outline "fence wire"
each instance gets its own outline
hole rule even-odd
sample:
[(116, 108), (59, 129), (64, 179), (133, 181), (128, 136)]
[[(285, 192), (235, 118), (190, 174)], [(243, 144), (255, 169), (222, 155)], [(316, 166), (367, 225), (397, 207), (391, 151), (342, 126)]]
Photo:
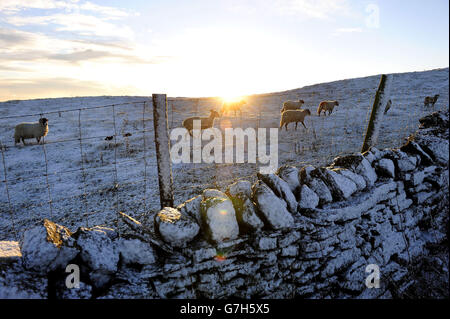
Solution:
[[(153, 121), (152, 113), (148, 107), (149, 99), (137, 101), (40, 112), (0, 117), (0, 145), (3, 176), (0, 176), (0, 240), (13, 238), (18, 240), (22, 233), (46, 217), (68, 227), (92, 226), (98, 224), (117, 225), (120, 210), (136, 218), (147, 216), (160, 208), (156, 161), (153, 139), (153, 126), (146, 123)], [(331, 87), (320, 90), (309, 89), (249, 97), (246, 107), (240, 115), (227, 114), (216, 121), (215, 126), (223, 132), (226, 127), (263, 128), (279, 127), (280, 111), (283, 101), (301, 99), (305, 100), (304, 107), (311, 110), (312, 116), (305, 119), (306, 129), (301, 124), (296, 131), (291, 123), (288, 131), (278, 130), (278, 166), (287, 164), (299, 167), (306, 165), (327, 165), (334, 157), (358, 152), (361, 148), (377, 85), (375, 80), (372, 87), (361, 88), (351, 87), (341, 90)], [(233, 164), (225, 163), (173, 164), (175, 204), (179, 204), (207, 188), (223, 188), (240, 179), (254, 181), (261, 164), (257, 153), (256, 163)], [(393, 105), (385, 116), (377, 147), (393, 147), (401, 145), (406, 137), (417, 129), (419, 118), (433, 110), (448, 108), (448, 91), (442, 95), (434, 109), (423, 107), (423, 100), (407, 98), (411, 94), (404, 88), (392, 88)], [(191, 116), (208, 116), (210, 109), (220, 110), (222, 101), (213, 98), (181, 99), (168, 98), (168, 111), (170, 128), (181, 127), (184, 119)], [(24, 118), (36, 118), (46, 116), (55, 116), (49, 124), (50, 132), (40, 145), (16, 146), (5, 137), (14, 129), (15, 121)], [(339, 100), (339, 105), (330, 116), (316, 116), (315, 110), (320, 100)], [(415, 96), (433, 95), (432, 91), (424, 89)], [(70, 136), (70, 129), (73, 125), (76, 129)]]

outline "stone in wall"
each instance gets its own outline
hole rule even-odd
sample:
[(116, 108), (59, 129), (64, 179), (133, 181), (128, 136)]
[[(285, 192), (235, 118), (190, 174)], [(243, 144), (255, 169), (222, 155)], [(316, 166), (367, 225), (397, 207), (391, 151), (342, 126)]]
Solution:
[(207, 237), (214, 242), (218, 243), (229, 240), (235, 239), (239, 234), (239, 229), (233, 204), (231, 200), (224, 194), (224, 197), (208, 197), (203, 199), (201, 203), (201, 214), (203, 223)]
[(70, 260), (74, 259), (79, 252), (78, 248), (74, 244), (75, 240), (71, 237), (72, 233), (66, 228), (62, 226), (45, 219), (41, 224), (25, 232), (20, 242), (20, 246), (23, 257), (24, 266), (28, 269), (44, 274), (57, 269), (65, 269)]
[(297, 193), (297, 189), (300, 187), (300, 183), (298, 175), (299, 173), (298, 169), (294, 166), (284, 165), (279, 168), (277, 172), (277, 175), (285, 181), (289, 186), (292, 192), (295, 194)]
[(80, 249), (80, 256), (82, 260), (90, 269), (89, 278), (96, 287), (103, 287), (108, 283), (118, 268), (119, 256), (119, 252), (116, 242), (112, 240), (106, 231), (99, 229), (80, 228), (73, 236), (76, 240), (77, 245)]
[(380, 176), (390, 178), (395, 178), (395, 168), (394, 164), (391, 159), (383, 158), (381, 159), (375, 163), (375, 167), (376, 171)]
[(256, 204), (259, 211), (262, 217), (263, 221), (267, 222), (269, 227), (273, 229), (282, 229), (289, 228), (293, 225), (294, 221), (293, 217), (289, 212), (286, 207), (287, 205), (285, 201), (276, 196), (272, 190), (264, 183), (261, 181), (257, 181), (252, 187), (252, 199)]
[(291, 213), (295, 213), (297, 210), (298, 203), (288, 184), (281, 178), (274, 174), (264, 174), (256, 173), (259, 180), (263, 181), (266, 185), (270, 187), (277, 197), (284, 199), (287, 204), (287, 208)]
[(304, 183), (301, 187), (300, 194), (299, 208), (315, 208), (318, 206), (319, 202), (319, 196), (305, 184)]
[(365, 180), (368, 187), (372, 187), (378, 178), (374, 169), (369, 162), (363, 155), (359, 154), (354, 155), (340, 156), (334, 159), (333, 163), (332, 163), (331, 167), (335, 168), (339, 167), (346, 168), (351, 170), (355, 173), (361, 175)]
[(227, 189), (226, 193), (229, 197), (233, 203), (236, 215), (237, 220), (240, 227), (244, 233), (248, 230), (251, 231), (255, 231), (260, 229), (265, 225), (258, 216), (256, 212), (256, 208), (251, 199), (251, 192), (252, 194), (251, 186), (251, 182), (242, 180), (237, 182), (230, 185)]
[(159, 212), (159, 213), (155, 215), (155, 223), (158, 230), (164, 241), (172, 246), (177, 247), (185, 247), (189, 241), (191, 241), (199, 232), (200, 226), (192, 219), (188, 216), (183, 214), (178, 210), (170, 207), (166, 207)]

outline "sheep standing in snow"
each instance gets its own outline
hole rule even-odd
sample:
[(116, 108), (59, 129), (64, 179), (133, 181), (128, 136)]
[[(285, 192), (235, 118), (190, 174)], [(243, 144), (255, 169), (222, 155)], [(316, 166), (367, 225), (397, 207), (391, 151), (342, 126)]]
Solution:
[(282, 129), (283, 125), (285, 126), (287, 132), (287, 125), (292, 122), (296, 122), (295, 131), (297, 128), (298, 122), (301, 122), (304, 127), (306, 128), (305, 123), (304, 125), (304, 120), (307, 115), (311, 115), (311, 113), (308, 109), (305, 109), (301, 110), (290, 110), (284, 111), (281, 115), (280, 125), (280, 129)]
[(304, 100), (300, 100), (296, 101), (285, 101), (283, 104), (283, 108), (282, 108), (280, 113), (283, 113), (284, 111), (291, 110), (296, 110), (301, 109), (302, 105), (305, 103)]
[(40, 142), (41, 137), (47, 136), (48, 130), (48, 119), (42, 117), (38, 122), (26, 123), (21, 123), (17, 125), (16, 124), (14, 136), (15, 141), (15, 145), (22, 140), (23, 144), (26, 146), (25, 139), (36, 138), (38, 145)]
[(184, 120), (182, 124), (184, 128), (186, 128), (191, 136), (192, 136), (192, 132), (195, 119), (196, 120), (200, 120), (201, 122), (201, 130), (202, 130), (213, 127), (215, 118), (219, 118), (220, 117), (219, 113), (214, 110), (210, 110), (210, 116), (208, 117), (191, 117)]
[(318, 116), (320, 116), (320, 113), (323, 111), (326, 116), (326, 111), (330, 112), (328, 114), (329, 116), (332, 112), (335, 106), (339, 106), (339, 105), (338, 101), (323, 101), (321, 102), (320, 102), (317, 112)]
[(428, 107), (430, 103), (431, 104), (432, 104), (433, 108), (434, 106), (437, 101), (439, 97), (439, 94), (437, 94), (433, 97), (428, 96), (426, 98), (425, 96), (424, 103), (425, 107)]
[(242, 106), (246, 104), (247, 102), (244, 100), (239, 100), (241, 101), (229, 102), (224, 102), (221, 108), (221, 112), (223, 116), (226, 112), (234, 111), (236, 118), (237, 111), (241, 112), (240, 113), (240, 116), (242, 116), (242, 112), (241, 110)]

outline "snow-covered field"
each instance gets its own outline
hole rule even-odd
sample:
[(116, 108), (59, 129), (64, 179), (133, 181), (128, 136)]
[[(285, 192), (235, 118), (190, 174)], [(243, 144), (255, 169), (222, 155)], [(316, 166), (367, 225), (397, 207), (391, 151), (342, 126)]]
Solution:
[[(117, 210), (142, 219), (147, 212), (158, 211), (159, 200), (151, 100), (147, 97), (119, 97), (103, 96), (0, 102), (0, 142), (5, 146), (0, 161), (0, 240), (11, 240), (42, 218), (49, 218), (74, 230), (79, 226), (109, 224), (116, 220)], [(231, 114), (216, 121), (215, 127), (222, 129), (229, 127), (279, 127), (281, 103), (289, 99), (303, 99), (313, 115), (305, 120), (306, 130), (300, 124), (296, 132), (292, 123), (287, 131), (279, 131), (279, 165), (288, 164), (299, 166), (307, 164), (326, 164), (337, 155), (356, 152), (361, 148), (373, 98), (379, 81), (379, 75), (314, 85), (283, 92), (249, 96), (242, 117)], [(435, 110), (448, 109), (449, 68), (430, 71), (395, 74), (391, 93), (393, 106), (385, 116), (377, 147), (381, 148), (399, 146), (407, 136), (418, 128), (418, 118)], [(209, 187), (222, 188), (237, 179), (254, 180), (258, 167), (254, 164), (199, 164), (173, 164), (175, 204), (179, 204)], [(195, 115), (208, 115), (211, 108), (219, 110), (221, 102), (214, 98), (169, 98), (169, 124), (171, 128), (180, 127), (184, 118)], [(28, 140), (29, 145), (15, 147), (13, 138), (14, 126), (22, 121), (37, 121), (40, 114), (49, 119), (49, 132), (44, 145), (36, 145), (36, 141)], [(316, 116), (316, 110), (319, 102), (326, 99), (335, 99), (340, 102), (330, 117)], [(434, 108), (423, 106), (424, 96), (441, 94)], [(117, 136), (109, 140), (104, 139), (108, 136)]]

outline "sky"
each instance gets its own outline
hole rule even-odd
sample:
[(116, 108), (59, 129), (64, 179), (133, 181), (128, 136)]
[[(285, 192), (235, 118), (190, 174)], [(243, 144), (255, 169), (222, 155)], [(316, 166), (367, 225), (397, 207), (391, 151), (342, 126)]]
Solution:
[(289, 90), (317, 83), (385, 73), (421, 71), (449, 66), (449, 5), (447, 0), (381, 0), (377, 1), (351, 0), (131, 0), (124, 1), (44, 0), (0, 0), (0, 100), (80, 96), (123, 95), (149, 96), (153, 93), (165, 93), (169, 96), (205, 97), (210, 96), (233, 96)]

